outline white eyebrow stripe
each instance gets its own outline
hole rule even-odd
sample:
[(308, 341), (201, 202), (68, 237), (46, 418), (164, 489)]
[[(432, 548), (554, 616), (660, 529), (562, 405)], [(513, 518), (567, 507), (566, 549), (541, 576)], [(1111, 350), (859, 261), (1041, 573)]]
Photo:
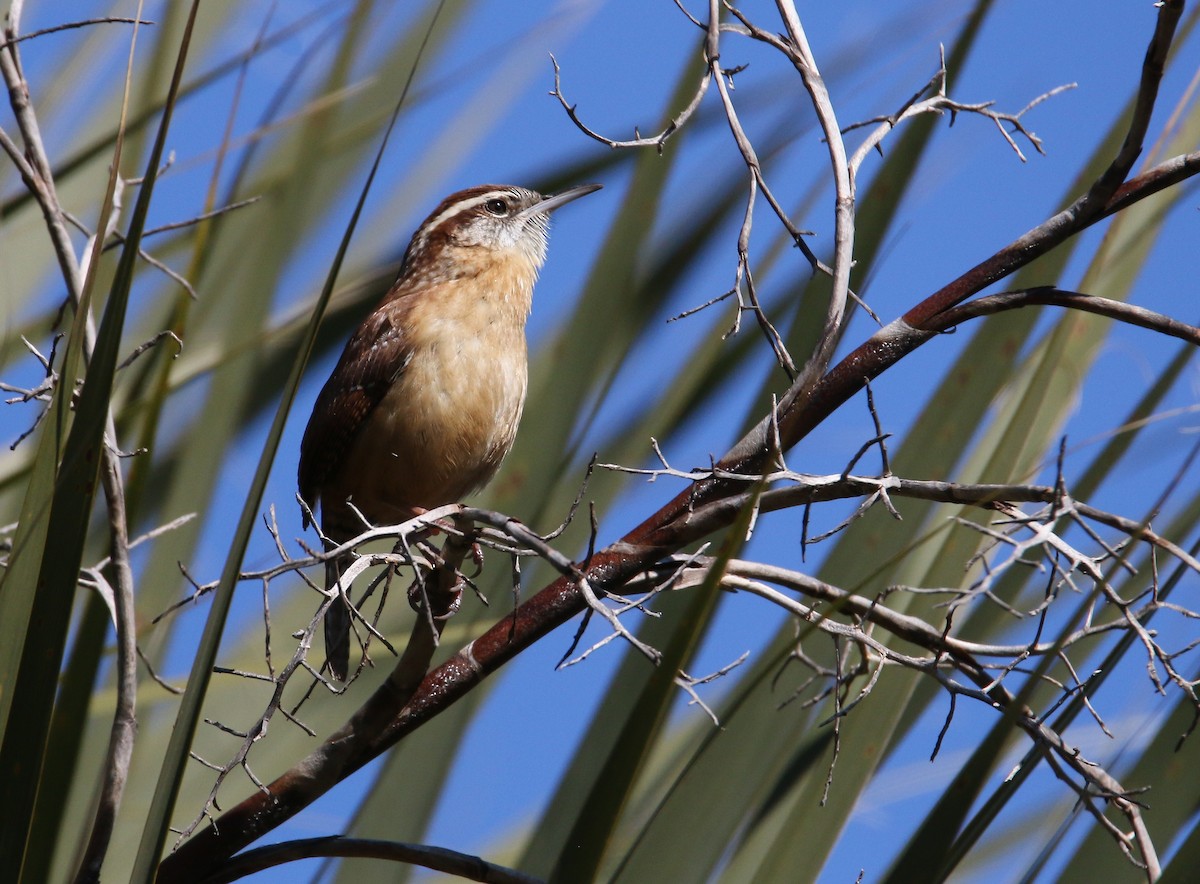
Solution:
[(449, 218), (460, 213), (474, 208), (483, 204), (489, 200), (499, 197), (510, 197), (514, 194), (508, 189), (490, 191), (465, 200), (458, 201), (446, 208), (443, 212), (431, 219), (423, 226), (423, 230), (431, 232)]
[(415, 254), (424, 250), (430, 233), (435, 230), (448, 219), (460, 213), (476, 207), (493, 198), (514, 196), (514, 191), (508, 188), (498, 188), (477, 195), (473, 197), (457, 201), (422, 225), (414, 236), (409, 248), (409, 253)]

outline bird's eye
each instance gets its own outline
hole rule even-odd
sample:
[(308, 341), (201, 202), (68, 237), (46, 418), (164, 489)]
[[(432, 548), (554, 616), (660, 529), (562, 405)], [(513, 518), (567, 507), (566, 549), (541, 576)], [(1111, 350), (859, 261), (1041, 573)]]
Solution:
[(495, 216), (502, 217), (508, 214), (509, 210), (508, 204), (502, 199), (490, 199), (485, 204), (486, 211)]

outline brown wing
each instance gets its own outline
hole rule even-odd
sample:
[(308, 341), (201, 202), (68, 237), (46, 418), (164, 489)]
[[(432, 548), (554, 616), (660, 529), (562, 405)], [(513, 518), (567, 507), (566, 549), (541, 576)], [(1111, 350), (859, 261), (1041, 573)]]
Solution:
[(326, 483), (336, 472), (364, 422), (405, 367), (411, 355), (396, 320), (398, 311), (391, 309), (376, 309), (352, 335), (337, 365), (317, 398), (302, 440), (298, 471), (298, 483), (301, 496), (314, 511)]

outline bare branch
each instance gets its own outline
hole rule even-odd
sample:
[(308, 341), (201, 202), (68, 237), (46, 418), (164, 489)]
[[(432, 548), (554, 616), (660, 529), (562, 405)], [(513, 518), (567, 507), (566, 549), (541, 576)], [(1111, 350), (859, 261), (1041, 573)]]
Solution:
[(709, 77), (706, 71), (689, 103), (658, 135), (647, 138), (635, 133), (635, 139), (622, 141), (610, 139), (594, 131), (585, 125), (577, 115), (576, 106), (569, 103), (561, 91), (561, 71), (555, 56), (550, 55), (554, 71), (554, 89), (548, 94), (557, 99), (573, 123), (583, 134), (613, 149), (651, 147), (662, 153), (666, 141), (684, 125), (688, 122), (699, 106), (709, 86)]
[[(952, 125), (959, 113), (975, 114), (990, 119), (1006, 142), (1023, 163), (1027, 159), (1013, 135), (1020, 135), (1039, 153), (1045, 155), (1041, 140), (1025, 126), (1021, 118), (1032, 109), (1050, 98), (1076, 87), (1076, 84), (1061, 85), (1038, 96), (1016, 113), (1007, 113), (994, 110), (994, 101), (964, 103), (951, 99), (947, 93), (947, 75), (943, 48), (939, 68), (925, 88), (910, 98), (901, 108), (889, 115), (876, 117), (846, 127), (845, 132), (871, 125), (876, 125), (850, 158), (850, 167), (855, 176), (870, 152), (880, 150), (883, 139), (903, 122), (922, 114), (934, 113), (939, 115), (949, 113)], [(934, 93), (923, 101), (920, 96), (928, 92)]]
[(969, 319), (1036, 305), (1056, 306), (1088, 312), (1173, 337), (1200, 346), (1200, 329), (1137, 305), (1083, 293), (1061, 290), (1051, 286), (1045, 286), (984, 296), (946, 310), (935, 319), (940, 330), (947, 330)]
[(29, 40), (64, 31), (86, 27), (98, 24), (113, 23), (144, 25), (155, 25), (154, 21), (136, 18), (118, 17), (100, 17), (66, 23), (33, 31), (18, 37), (8, 38), (0, 42), (0, 50)]
[[(369, 741), (334, 749), (337, 737), (295, 769), (268, 786), (270, 796), (255, 795), (221, 817), (220, 826), (201, 831), (162, 865), (164, 881), (183, 868), (195, 869), (226, 857), (435, 716), (525, 648), (580, 612), (595, 613), (594, 599), (613, 598), (646, 580), (652, 589), (664, 576), (680, 586), (703, 566), (700, 559), (682, 574), (675, 552), (733, 523), (752, 483), (815, 426), (881, 372), (938, 334), (938, 317), (1099, 220), (1200, 171), (1200, 154), (1172, 159), (1127, 182), (1100, 182), (1071, 210), (1045, 221), (875, 334), (830, 370), (827, 355), (839, 334), (853, 247), (853, 177), (835, 124), (830, 140), (831, 164), (837, 171), (835, 291), (818, 351), (778, 403), (743, 440), (708, 470), (683, 472), (664, 467), (646, 474), (679, 476), (688, 486), (618, 542), (594, 551), (585, 564), (559, 563), (560, 577), (426, 675), (401, 704), (374, 698), (357, 715), (384, 724)], [(1061, 654), (1059, 645), (1041, 640), (1012, 646), (974, 645), (886, 606), (887, 592), (945, 591), (939, 587), (885, 587), (876, 600), (849, 594), (794, 572), (745, 574), (730, 571), (730, 580), (801, 586), (804, 598), (821, 601), (821, 610), (766, 585), (802, 621), (848, 644), (874, 667), (902, 665), (924, 673), (951, 694), (1006, 710), (1094, 814), (1106, 800), (1129, 820), (1129, 832), (1112, 832), (1152, 870), (1157, 869), (1155, 852), (1130, 791), (1082, 756), (1027, 709), (1021, 709), (1003, 683), (1012, 654)], [(1003, 545), (1006, 537), (1048, 556), (1048, 596), (1060, 585), (1103, 577), (1094, 560), (1112, 555), (1119, 545), (1104, 540), (1092, 559), (1074, 544), (1059, 545), (1046, 538), (1039, 548), (1011, 532), (1042, 532), (1063, 520), (1107, 526), (1167, 552), (1188, 568), (1198, 567), (1193, 557), (1142, 524), (1074, 502), (1061, 487), (959, 485), (901, 479), (890, 475), (786, 478), (782, 470), (777, 481), (794, 483), (762, 494), (762, 513), (856, 494), (941, 500), (992, 509), (1034, 502), (988, 528), (990, 541)], [(1158, 594), (1127, 599), (1100, 591), (1095, 605), (1128, 613), (1104, 622), (1092, 617), (1066, 639), (1076, 642), (1115, 630), (1132, 636)], [(819, 115), (827, 100), (793, 6), (778, 0), (788, 36), (775, 38), (800, 72)], [(1181, 2), (1166, 0), (1146, 64), (1141, 93), (1146, 114), (1154, 101), (1153, 71), (1169, 47)], [(718, 25), (711, 2), (706, 57), (719, 84), (728, 72), (716, 66)], [(915, 643), (917, 653), (901, 654), (872, 632), (872, 628)], [(876, 670), (843, 665), (834, 678), (865, 677)], [(1140, 142), (1141, 115), (1137, 113), (1128, 140)], [(496, 527), (515, 543), (506, 525)]]
[(505, 884), (536, 884), (540, 880), (515, 870), (487, 862), (478, 857), (443, 848), (414, 844), (332, 836), (283, 842), (247, 851), (225, 864), (218, 873), (209, 879), (213, 884), (235, 881), (257, 872), (302, 859), (320, 857), (371, 858), (415, 865), (469, 880)]

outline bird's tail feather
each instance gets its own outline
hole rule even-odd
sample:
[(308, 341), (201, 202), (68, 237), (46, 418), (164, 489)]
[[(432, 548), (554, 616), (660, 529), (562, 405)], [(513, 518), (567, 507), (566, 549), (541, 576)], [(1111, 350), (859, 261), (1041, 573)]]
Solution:
[[(342, 682), (347, 681), (352, 619), (350, 605), (343, 596), (339, 595), (327, 609), (324, 620), (325, 649), (328, 666), (333, 677)], [(326, 562), (326, 588), (330, 589), (335, 586), (343, 569), (349, 562), (347, 558), (340, 557)]]

